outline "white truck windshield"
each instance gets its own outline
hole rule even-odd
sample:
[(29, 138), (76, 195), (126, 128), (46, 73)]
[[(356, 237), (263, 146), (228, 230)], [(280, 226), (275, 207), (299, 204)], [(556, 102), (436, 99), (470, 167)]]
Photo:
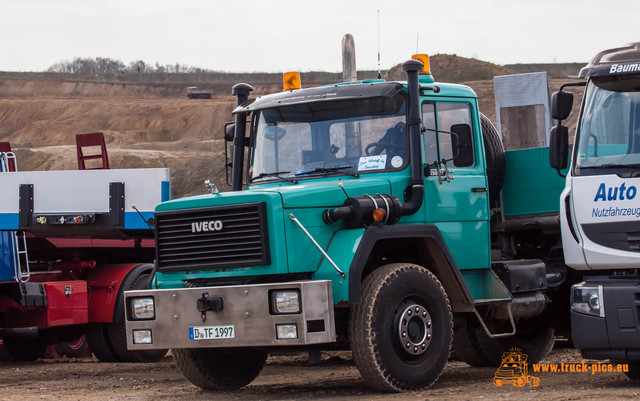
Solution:
[(585, 96), (585, 102), (577, 138), (578, 142), (576, 160), (577, 173), (593, 174), (589, 170), (608, 168), (636, 168), (640, 166), (640, 76), (635, 75), (626, 77), (615, 76), (593, 77), (588, 85)]

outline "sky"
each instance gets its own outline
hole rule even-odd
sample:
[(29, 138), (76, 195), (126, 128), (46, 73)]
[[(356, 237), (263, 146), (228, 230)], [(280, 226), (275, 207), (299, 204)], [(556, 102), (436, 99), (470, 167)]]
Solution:
[(410, 58), (413, 53), (450, 54), (501, 64), (524, 63), (587, 62), (599, 51), (640, 41), (640, 30), (636, 22), (640, 15), (640, 0), (592, 0), (352, 0), (241, 0), (0, 0), (0, 71), (44, 71), (55, 63), (81, 58), (107, 57), (128, 63), (139, 60), (154, 65), (179, 64), (224, 72), (342, 71), (341, 40), (348, 33), (354, 36), (357, 70), (378, 70), (378, 50), (382, 70), (388, 69)]

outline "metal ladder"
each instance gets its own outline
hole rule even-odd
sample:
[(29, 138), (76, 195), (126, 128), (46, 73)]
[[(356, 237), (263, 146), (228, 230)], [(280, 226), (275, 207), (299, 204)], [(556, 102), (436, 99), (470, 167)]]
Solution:
[[(24, 282), (28, 281), (30, 277), (30, 269), (26, 238), (26, 234), (22, 231), (15, 231), (11, 237), (11, 242), (10, 246), (14, 249), (13, 255), (14, 277), (17, 281)], [(0, 173), (7, 172), (18, 171), (17, 162), (15, 154), (9, 151), (10, 152), (0, 152)]]

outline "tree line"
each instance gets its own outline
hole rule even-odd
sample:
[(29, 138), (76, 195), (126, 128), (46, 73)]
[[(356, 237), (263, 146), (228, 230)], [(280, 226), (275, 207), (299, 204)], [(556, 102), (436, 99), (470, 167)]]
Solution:
[[(88, 58), (77, 57), (70, 61), (63, 61), (50, 66), (44, 74), (64, 74), (65, 78), (95, 81), (124, 82), (165, 83), (193, 84), (250, 82), (254, 84), (269, 84), (282, 82), (282, 73), (253, 72), (235, 73), (215, 71), (178, 63), (164, 65), (147, 63), (142, 60), (133, 61), (127, 64), (119, 60), (104, 57)], [(320, 84), (340, 81), (342, 77), (341, 73), (313, 71), (301, 73), (303, 84)], [(376, 77), (376, 71), (358, 71), (358, 79), (372, 79)]]
[(196, 74), (209, 73), (213, 73), (214, 71), (204, 69), (181, 64), (180, 63), (161, 65), (156, 62), (155, 65), (149, 64), (142, 60), (133, 61), (126, 65), (122, 61), (109, 58), (100, 57), (92, 58), (83, 58), (77, 57), (70, 61), (63, 61), (55, 64), (48, 68), (47, 72), (52, 72), (74, 74), (93, 74), (152, 73), (191, 73)]

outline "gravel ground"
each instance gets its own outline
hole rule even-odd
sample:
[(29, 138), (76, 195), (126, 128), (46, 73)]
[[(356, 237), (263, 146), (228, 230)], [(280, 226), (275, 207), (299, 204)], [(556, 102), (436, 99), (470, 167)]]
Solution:
[[(342, 400), (460, 400), (568, 400), (640, 398), (640, 382), (631, 381), (623, 373), (531, 373), (540, 379), (539, 387), (517, 387), (508, 384), (498, 387), (493, 384), (494, 368), (474, 368), (458, 361), (450, 361), (441, 377), (431, 389), (418, 392), (391, 394), (373, 392), (366, 387), (351, 359), (350, 352), (325, 352), (319, 365), (309, 366), (306, 362), (306, 354), (271, 356), (259, 377), (250, 385), (240, 390), (214, 392), (204, 391), (188, 382), (177, 369), (170, 356), (158, 363), (145, 364), (99, 363), (93, 358), (41, 360), (32, 363), (0, 362), (0, 399), (17, 400), (208, 400), (294, 400), (317, 399)], [(553, 364), (582, 363), (579, 352), (571, 349), (555, 349), (543, 362)]]

